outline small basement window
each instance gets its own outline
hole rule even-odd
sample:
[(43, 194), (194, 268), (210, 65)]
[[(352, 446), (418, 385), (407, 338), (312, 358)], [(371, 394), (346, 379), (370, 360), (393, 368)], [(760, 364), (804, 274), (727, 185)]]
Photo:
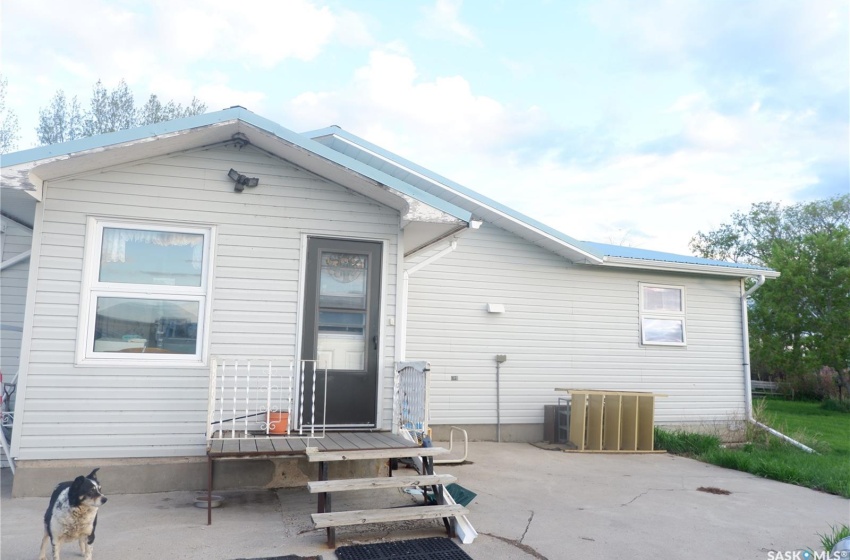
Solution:
[(131, 224), (90, 219), (89, 226), (86, 275), (81, 316), (81, 332), (78, 361), (114, 364), (116, 360), (199, 364), (205, 360), (205, 318), (208, 312), (211, 228), (184, 227), (161, 224)]
[(671, 345), (682, 346), (686, 344), (685, 300), (685, 288), (681, 286), (676, 286), (640, 283), (640, 319), (641, 343), (645, 345)]

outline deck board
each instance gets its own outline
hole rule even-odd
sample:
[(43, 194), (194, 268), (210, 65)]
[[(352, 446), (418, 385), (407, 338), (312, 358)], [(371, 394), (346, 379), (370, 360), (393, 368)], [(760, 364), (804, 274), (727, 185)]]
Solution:
[(209, 440), (208, 454), (213, 457), (272, 457), (278, 455), (306, 455), (307, 447), (314, 447), (324, 452), (383, 450), (402, 448), (417, 448), (415, 444), (400, 436), (385, 432), (326, 432), (323, 437), (271, 436), (261, 435), (251, 438), (229, 438), (230, 432), (221, 432), (222, 438)]

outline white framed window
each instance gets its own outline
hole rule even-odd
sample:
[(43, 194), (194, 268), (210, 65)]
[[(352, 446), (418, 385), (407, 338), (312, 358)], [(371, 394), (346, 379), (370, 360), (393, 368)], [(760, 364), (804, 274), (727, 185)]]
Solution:
[(659, 345), (682, 346), (686, 345), (686, 333), (685, 306), (686, 294), (684, 286), (665, 285), (640, 283), (639, 288), (641, 345)]
[(207, 330), (210, 296), (210, 271), (214, 229), (210, 227), (190, 227), (161, 223), (128, 222), (104, 219), (90, 218), (88, 222), (86, 264), (80, 315), (80, 333), (77, 350), (77, 363), (114, 365), (118, 361), (130, 363), (159, 363), (200, 365), (206, 362)]

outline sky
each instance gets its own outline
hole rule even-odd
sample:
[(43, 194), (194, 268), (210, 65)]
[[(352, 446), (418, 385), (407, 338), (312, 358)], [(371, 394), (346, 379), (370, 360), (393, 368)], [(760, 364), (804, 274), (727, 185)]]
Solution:
[(21, 126), (19, 150), (35, 146), (38, 113), (60, 89), (86, 103), (98, 78), (111, 90), (124, 78), (141, 106), (150, 94), (188, 104), (196, 96), (213, 111), (239, 105), (299, 133), (336, 125), (579, 239), (690, 255), (688, 243), (697, 231), (710, 231), (756, 202), (772, 201), (790, 204), (850, 193), (849, 0), (430, 0), (426, 1), (214, 0), (3, 0), (0, 16), (0, 73), (8, 82), (6, 105), (16, 113)]

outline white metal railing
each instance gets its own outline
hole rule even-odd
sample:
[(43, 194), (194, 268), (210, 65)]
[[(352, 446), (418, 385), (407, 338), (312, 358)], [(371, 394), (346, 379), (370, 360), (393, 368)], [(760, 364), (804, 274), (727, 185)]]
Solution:
[(10, 382), (3, 382), (2, 373), (0, 373), (0, 402), (0, 446), (3, 452), (0, 462), (3, 466), (9, 466), (13, 474), (15, 473), (15, 464), (10, 454), (12, 430), (14, 419), (14, 396), (16, 391), (17, 373)]
[[(293, 362), (283, 362), (272, 360), (248, 359), (238, 360), (213, 358), (210, 365), (207, 425), (207, 440), (218, 439), (243, 439), (272, 436), (317, 438), (324, 436), (324, 406), (318, 411), (323, 417), (316, 423), (317, 409), (315, 399), (320, 374), (314, 361), (302, 360), (297, 370)], [(313, 398), (305, 403), (304, 387), (309, 387)], [(321, 381), (326, 385), (327, 377), (326, 371)], [(286, 421), (285, 430), (279, 425)], [(285, 419), (277, 415), (284, 414)]]
[(424, 435), (428, 435), (430, 379), (430, 368), (428, 362), (422, 361), (397, 362), (395, 378), (395, 408), (394, 412), (395, 424), (399, 430), (404, 430), (412, 434), (420, 441)]

